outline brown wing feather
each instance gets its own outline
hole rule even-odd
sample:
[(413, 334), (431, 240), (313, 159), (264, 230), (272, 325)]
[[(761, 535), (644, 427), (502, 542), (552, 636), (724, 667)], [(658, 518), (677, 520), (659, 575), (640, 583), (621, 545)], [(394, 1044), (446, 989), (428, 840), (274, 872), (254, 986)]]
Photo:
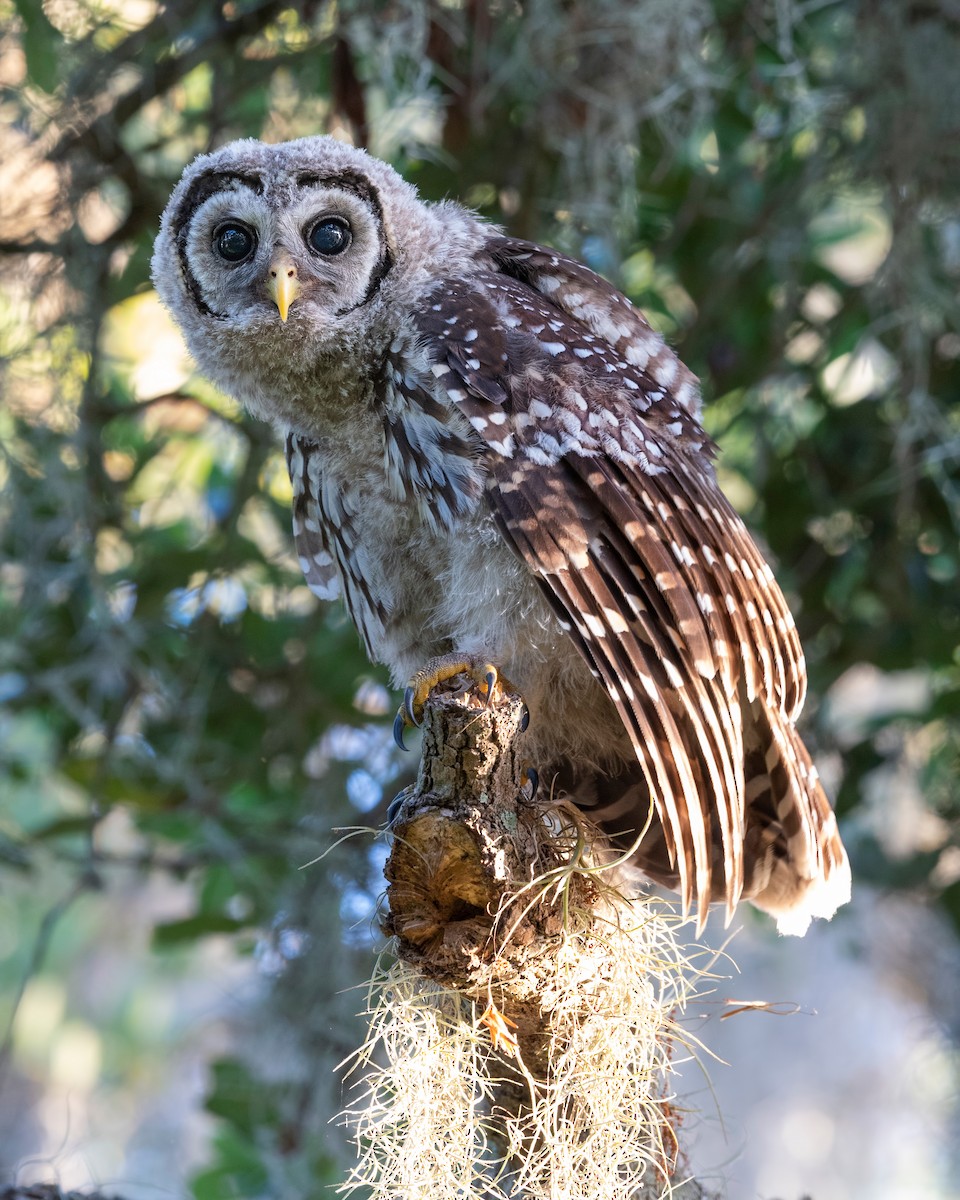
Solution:
[[(712, 794), (715, 798), (728, 874), (725, 891), (731, 907), (738, 897), (743, 837), (743, 740), (735, 674), (730, 670), (727, 631), (711, 628), (716, 669), (711, 673), (690, 653), (681, 622), (675, 627), (663, 609), (663, 590), (650, 570), (650, 560), (658, 557), (660, 530), (654, 525), (643, 530), (639, 497), (626, 488), (627, 481), (614, 463), (587, 461), (585, 475), (611, 521), (603, 542), (595, 550), (601, 568), (610, 579), (622, 606), (634, 612), (639, 607), (636, 580), (650, 578), (640, 602), (645, 607), (631, 627), (652, 645), (660, 670), (655, 677), (661, 694), (669, 702), (677, 692), (686, 718), (694, 733), (693, 755), (703, 753)], [(677, 591), (676, 576), (669, 578), (669, 591)], [(572, 459), (572, 468), (584, 474), (582, 463)]]
[[(435, 387), (464, 413), (489, 450), (488, 501), (506, 537), (535, 573), (563, 624), (617, 707), (657, 809), (687, 908), (695, 904), (702, 923), (711, 895), (722, 894), (731, 913), (750, 874), (757, 895), (777, 876), (777, 856), (796, 854), (801, 881), (834, 864), (841, 900), (846, 866), (832, 813), (791, 723), (803, 704), (806, 671), (794, 623), (768, 565), (718, 487), (711, 463), (712, 447), (696, 420), (698, 405), (692, 378), (637, 311), (605, 281), (560, 254), (511, 239), (492, 239), (490, 257), (501, 272), (446, 283), (420, 321)], [(745, 766), (749, 759), (752, 787), (765, 790), (769, 812), (762, 867), (744, 862), (755, 831), (747, 828)], [(800, 900), (785, 893), (768, 906), (785, 913)], [(722, 879), (714, 879), (716, 833), (723, 851)]]
[(735, 688), (718, 672), (706, 678), (687, 651), (680, 628), (688, 609), (663, 586), (670, 564), (669, 553), (636, 504), (631, 505), (607, 475), (610, 465), (603, 460), (569, 457), (552, 468), (536, 467), (520, 458), (495, 468), (496, 482), (489, 499), (506, 535), (546, 586), (564, 623), (572, 626), (582, 652), (603, 681), (629, 734), (664, 828), (667, 845), (678, 869), (685, 906), (696, 900), (701, 920), (715, 887), (712, 877), (713, 828), (717, 823), (724, 851), (725, 877), (720, 883), (731, 912), (742, 888), (743, 804), (743, 750)]

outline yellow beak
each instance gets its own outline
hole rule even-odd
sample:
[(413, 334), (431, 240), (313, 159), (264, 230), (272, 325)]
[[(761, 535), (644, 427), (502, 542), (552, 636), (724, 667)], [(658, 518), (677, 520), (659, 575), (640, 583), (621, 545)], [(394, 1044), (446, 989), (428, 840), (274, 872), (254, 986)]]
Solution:
[(298, 277), (297, 267), (288, 252), (280, 251), (275, 254), (268, 271), (267, 290), (278, 309), (281, 321), (286, 322), (290, 305), (300, 296), (302, 290)]

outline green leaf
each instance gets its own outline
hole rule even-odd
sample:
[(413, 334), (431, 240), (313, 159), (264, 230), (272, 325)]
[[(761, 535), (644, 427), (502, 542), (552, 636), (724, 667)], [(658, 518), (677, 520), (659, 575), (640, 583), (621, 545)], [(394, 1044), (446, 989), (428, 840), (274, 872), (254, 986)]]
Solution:
[(57, 818), (30, 831), (30, 836), (33, 841), (41, 841), (54, 839), (60, 837), (88, 834), (95, 823), (95, 818), (89, 815), (67, 816)]
[(211, 934), (238, 932), (246, 927), (247, 922), (216, 913), (202, 913), (188, 918), (155, 926), (153, 933), (153, 946), (158, 949), (166, 948), (197, 940)]
[(241, 1133), (252, 1136), (258, 1127), (275, 1124), (278, 1118), (278, 1111), (271, 1095), (271, 1090), (262, 1080), (254, 1078), (244, 1064), (234, 1059), (224, 1059), (213, 1064), (213, 1088), (205, 1103), (208, 1111), (222, 1118)]
[(62, 36), (48, 19), (39, 0), (15, 0), (15, 7), (25, 27), (22, 42), (30, 82), (50, 94), (55, 90), (60, 79), (59, 58), (63, 44)]
[(268, 1172), (258, 1151), (246, 1134), (228, 1128), (216, 1136), (214, 1141), (217, 1160), (213, 1167), (195, 1176), (191, 1182), (191, 1187), (196, 1200), (237, 1200), (244, 1197), (258, 1197), (262, 1195), (269, 1179)]

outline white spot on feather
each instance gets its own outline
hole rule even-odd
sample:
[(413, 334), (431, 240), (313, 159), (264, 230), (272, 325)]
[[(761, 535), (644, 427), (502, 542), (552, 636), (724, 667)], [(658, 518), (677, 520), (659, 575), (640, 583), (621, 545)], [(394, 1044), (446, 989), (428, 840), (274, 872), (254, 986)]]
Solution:
[(668, 660), (663, 660), (663, 666), (669, 682), (674, 687), (679, 689), (684, 686), (684, 681), (682, 676), (674, 664)]
[(611, 630), (615, 633), (620, 634), (629, 632), (629, 625), (620, 611), (604, 606), (602, 609), (603, 614)]
[(595, 637), (601, 639), (606, 636), (607, 631), (602, 622), (591, 613), (583, 613), (582, 618), (590, 632)]

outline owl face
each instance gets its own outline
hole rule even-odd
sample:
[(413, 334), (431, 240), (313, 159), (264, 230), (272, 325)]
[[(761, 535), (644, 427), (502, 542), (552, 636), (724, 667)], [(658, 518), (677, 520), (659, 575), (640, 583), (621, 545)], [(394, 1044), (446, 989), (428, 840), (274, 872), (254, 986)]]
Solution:
[(269, 146), (252, 140), (236, 142), (195, 160), (186, 170), (165, 211), (153, 258), (153, 276), (158, 292), (180, 326), (201, 370), (259, 414), (291, 428), (325, 402), (324, 388), (343, 397), (343, 379), (364, 379), (436, 268), (473, 249), (480, 239), (473, 216), (452, 206), (429, 206), (386, 164), (327, 136)]
[(314, 330), (336, 330), (348, 314), (371, 299), (391, 266), (391, 256), (375, 197), (333, 186), (312, 173), (294, 170), (274, 176), (268, 185), (257, 176), (213, 178), (221, 186), (196, 206), (180, 240), (181, 266), (195, 284), (208, 318), (239, 322), (249, 329), (269, 329), (293, 316), (298, 325), (308, 322)]

